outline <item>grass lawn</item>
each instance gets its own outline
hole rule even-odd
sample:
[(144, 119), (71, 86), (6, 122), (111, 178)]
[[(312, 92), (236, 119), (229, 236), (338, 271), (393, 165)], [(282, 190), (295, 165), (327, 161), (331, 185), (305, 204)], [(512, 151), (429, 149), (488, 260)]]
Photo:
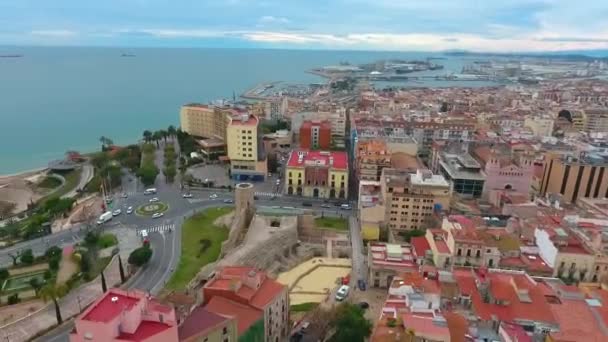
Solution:
[(78, 186), (80, 180), (80, 176), (82, 171), (81, 169), (76, 169), (62, 175), (65, 179), (65, 184), (60, 188), (48, 195), (39, 200), (37, 204), (41, 205), (45, 202), (51, 198), (56, 197), (60, 197), (73, 190)]
[(110, 233), (100, 234), (98, 241), (97, 242), (97, 246), (101, 249), (102, 249), (119, 244), (115, 235)]
[[(216, 261), (221, 251), (221, 243), (227, 239), (229, 231), (226, 227), (217, 226), (213, 224), (216, 219), (233, 211), (233, 207), (224, 207), (220, 208), (212, 208), (204, 211), (186, 220), (182, 227), (182, 250), (179, 264), (175, 272), (166, 286), (166, 289), (171, 290), (183, 289), (194, 277), (202, 267), (209, 263)], [(202, 241), (207, 241), (211, 243), (203, 244)]]
[(341, 231), (348, 231), (348, 226), (346, 218), (324, 217), (322, 218), (316, 218), (315, 220), (315, 224), (317, 228), (323, 228)]
[(307, 312), (311, 311), (316, 308), (319, 304), (320, 303), (308, 302), (307, 303), (303, 303), (290, 306), (290, 311), (293, 312)]
[(18, 276), (9, 277), (4, 283), (2, 287), (2, 293), (11, 293), (31, 289), (30, 283), (29, 283), (31, 279), (36, 278), (42, 283), (44, 282), (44, 271), (39, 271), (31, 273), (18, 275)]
[(61, 185), (61, 181), (57, 178), (52, 176), (46, 176), (39, 184), (38, 182), (38, 187), (49, 189), (53, 189)]

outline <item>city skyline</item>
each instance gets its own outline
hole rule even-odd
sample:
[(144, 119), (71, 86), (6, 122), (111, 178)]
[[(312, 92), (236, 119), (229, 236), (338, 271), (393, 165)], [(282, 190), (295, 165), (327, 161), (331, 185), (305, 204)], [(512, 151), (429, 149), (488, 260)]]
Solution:
[(608, 49), (608, 24), (602, 20), (608, 13), (608, 4), (600, 1), (587, 1), (584, 6), (566, 1), (538, 1), (516, 0), (482, 4), (472, 1), (436, 1), (430, 2), (382, 0), (378, 1), (345, 0), (333, 1), (327, 4), (307, 1), (282, 2), (275, 0), (255, 1), (234, 0), (219, 2), (182, 1), (178, 4), (163, 0), (108, 1), (83, 4), (73, 0), (61, 0), (50, 3), (17, 2), (0, 0), (0, 45), (91, 46), (174, 47), (241, 47), (314, 49), (437, 51), (456, 49), (489, 52), (528, 52)]

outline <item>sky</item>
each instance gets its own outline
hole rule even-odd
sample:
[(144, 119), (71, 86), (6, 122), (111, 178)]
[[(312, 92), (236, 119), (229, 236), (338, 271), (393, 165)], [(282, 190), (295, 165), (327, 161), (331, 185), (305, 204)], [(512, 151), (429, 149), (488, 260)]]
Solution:
[(171, 47), (244, 47), (363, 50), (430, 51), (461, 50), (488, 52), (521, 52), (608, 49), (608, 0), (416, 0), (145, 0), (0, 0), (0, 45)]

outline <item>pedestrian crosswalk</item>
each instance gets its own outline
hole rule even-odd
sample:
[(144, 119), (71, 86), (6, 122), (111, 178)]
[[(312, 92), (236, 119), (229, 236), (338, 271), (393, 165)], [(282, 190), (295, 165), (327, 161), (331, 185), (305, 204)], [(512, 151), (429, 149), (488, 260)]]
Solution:
[(142, 229), (138, 230), (137, 234), (142, 236), (142, 232), (145, 231), (149, 234), (149, 233), (156, 232), (161, 232), (171, 230), (171, 231), (175, 228), (175, 224), (164, 224), (166, 225), (162, 225), (151, 227), (146, 229)]
[(263, 192), (254, 192), (255, 196), (270, 197), (282, 197), (282, 195), (281, 193)]

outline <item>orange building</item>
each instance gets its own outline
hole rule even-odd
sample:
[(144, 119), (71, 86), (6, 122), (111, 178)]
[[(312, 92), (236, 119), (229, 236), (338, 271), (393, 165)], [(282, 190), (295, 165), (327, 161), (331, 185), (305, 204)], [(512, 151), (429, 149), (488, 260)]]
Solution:
[(382, 174), (382, 170), (387, 167), (391, 167), (391, 154), (388, 149), (386, 142), (383, 140), (365, 140), (357, 142), (356, 153), (356, 174), (358, 180), (364, 180), (379, 181)]
[(331, 147), (331, 124), (327, 121), (304, 121), (300, 127), (300, 147), (307, 149), (319, 149), (326, 150)]

